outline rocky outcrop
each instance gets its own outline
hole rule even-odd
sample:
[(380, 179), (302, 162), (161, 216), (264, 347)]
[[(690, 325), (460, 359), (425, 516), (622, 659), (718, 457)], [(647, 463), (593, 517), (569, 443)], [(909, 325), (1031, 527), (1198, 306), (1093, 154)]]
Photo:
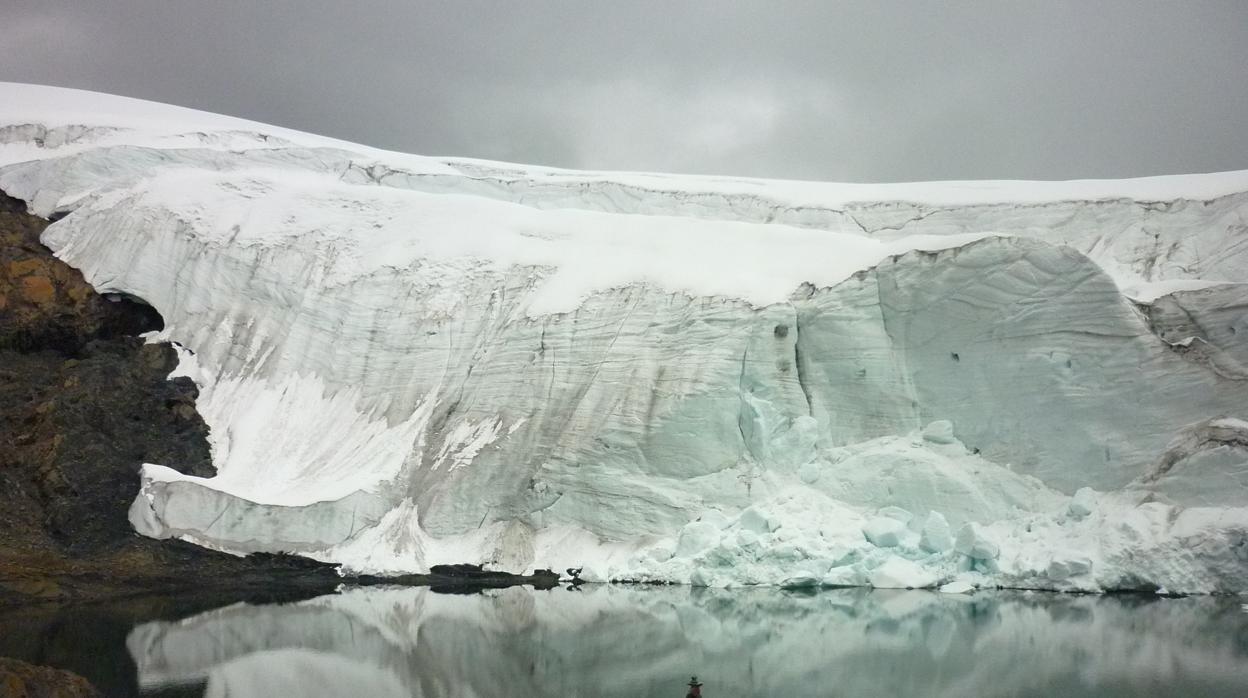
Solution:
[(135, 536), (125, 515), (139, 488), (138, 469), (143, 462), (171, 463), (190, 475), (212, 476), (206, 426), (193, 407), (197, 389), (188, 378), (166, 380), (177, 359), (168, 345), (146, 344), (134, 334), (161, 328), (160, 314), (136, 299), (101, 297), (74, 269), (56, 259), (38, 240), (48, 222), (26, 213), (24, 203), (0, 194), (0, 531), (0, 603), (36, 599), (66, 599), (218, 583), (262, 583), (276, 575), (329, 587), (337, 578), (329, 568), (311, 561), (269, 556), (239, 558), (175, 542), (157, 542)]
[(25, 203), (0, 193), (0, 351), (34, 352), (49, 351), (68, 356), (75, 356), (92, 340), (134, 335), (160, 327), (159, 314), (149, 306), (124, 298), (107, 299), (97, 294), (78, 271), (54, 258), (39, 242), (39, 236), (48, 224), (46, 220), (27, 214)]
[(33, 665), (13, 659), (0, 658), (0, 693), (11, 698), (95, 698), (102, 695), (84, 678), (68, 671)]

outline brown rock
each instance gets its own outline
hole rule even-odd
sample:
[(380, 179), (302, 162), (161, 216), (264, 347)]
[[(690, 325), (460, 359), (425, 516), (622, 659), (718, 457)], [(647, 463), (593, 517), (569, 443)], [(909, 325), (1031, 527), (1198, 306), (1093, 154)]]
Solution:
[(27, 258), (9, 262), (9, 275), (14, 278), (24, 276), (36, 271), (43, 271), (46, 275), (46, 267), (43, 261), (37, 258)]
[(92, 290), (84, 283), (71, 284), (65, 286), (68, 297), (75, 303), (80, 303), (90, 296)]
[(0, 658), (0, 694), (9, 698), (94, 698), (102, 695), (86, 679), (71, 672), (30, 664), (12, 659)]
[(54, 302), (56, 298), (55, 288), (48, 278), (41, 276), (28, 276), (21, 279), (20, 288), (21, 295), (26, 301), (39, 305), (48, 305)]
[[(154, 592), (205, 588), (269, 590), (279, 583), (325, 594), (341, 582), (332, 565), (286, 556), (235, 557), (177, 541), (157, 541), (136, 535), (126, 515), (139, 490), (139, 468), (143, 462), (158, 462), (204, 478), (213, 475), (206, 425), (194, 408), (197, 390), (189, 378), (167, 379), (178, 358), (169, 345), (149, 345), (134, 335), (162, 327), (157, 311), (130, 298), (106, 299), (38, 242), (47, 223), (26, 213), (24, 204), (0, 193), (0, 324), (0, 606), (37, 601), (76, 601)], [(0, 684), (0, 695), (79, 695), (74, 693), (26, 693), (26, 683)]]

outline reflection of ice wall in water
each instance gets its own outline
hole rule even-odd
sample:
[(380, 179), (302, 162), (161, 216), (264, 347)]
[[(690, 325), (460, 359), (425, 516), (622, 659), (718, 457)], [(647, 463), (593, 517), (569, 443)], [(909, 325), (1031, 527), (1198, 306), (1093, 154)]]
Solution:
[[(1234, 639), (1248, 629), (1248, 619), (1232, 600), (1200, 598), (1147, 600), (1138, 598), (983, 594), (970, 597), (929, 593), (844, 590), (809, 595), (774, 592), (599, 588), (576, 594), (511, 589), (483, 596), (441, 596), (424, 589), (360, 590), (291, 605), (229, 607), (176, 622), (153, 622), (134, 628), (127, 641), (143, 687), (205, 681), (232, 696), (290, 695), (537, 696), (673, 696), (694, 672), (714, 696), (815, 695), (834, 689), (836, 695), (920, 695), (941, 696), (1085, 693), (1095, 688), (1153, 694), (1180, 683), (1195, 693), (1233, 695), (1248, 685), (1245, 650)], [(1019, 657), (1028, 657), (1027, 671), (1018, 671)]]
[[(22, 97), (1, 105), (0, 186), (44, 213), (73, 211), (49, 228), (44, 240), (102, 291), (129, 293), (152, 302), (168, 323), (164, 336), (185, 348), (183, 370), (198, 382), (219, 476), (205, 481), (149, 464), (131, 518), (140, 531), (235, 551), (278, 550), (317, 556), (368, 571), (420, 570), (439, 562), (483, 561), (509, 568), (586, 566), (591, 578), (638, 577), (700, 583), (932, 584), (969, 572), (980, 582), (1083, 589), (1157, 585), (1184, 591), (1241, 590), (1247, 577), (1244, 473), (1248, 471), (1244, 343), (1248, 246), (1242, 245), (1248, 173), (1082, 183), (948, 183), (859, 186), (563, 171), (388, 154), (265, 127), (141, 103), (7, 88)], [(1086, 486), (1127, 493), (1092, 496), (1095, 515), (1070, 515), (1071, 495)], [(952, 546), (967, 522), (984, 526), (965, 533), (977, 559)], [(920, 545), (928, 519), (951, 530)], [(96, 128), (63, 127), (71, 113)]]

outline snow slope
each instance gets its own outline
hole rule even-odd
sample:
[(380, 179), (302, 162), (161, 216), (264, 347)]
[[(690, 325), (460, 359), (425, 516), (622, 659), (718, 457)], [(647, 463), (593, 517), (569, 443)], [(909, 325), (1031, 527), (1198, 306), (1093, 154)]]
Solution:
[(1248, 351), (1248, 171), (1120, 181), (852, 185), (573, 171), (391, 153), (201, 112), (79, 91), (0, 83), (0, 188), (44, 216), (68, 214), (47, 229), (43, 240), (101, 291), (142, 297), (166, 318), (160, 337), (183, 348), (182, 372), (196, 380), (219, 475), (202, 480), (150, 463), (130, 517), (140, 531), (232, 551), (287, 550), (374, 572), (418, 571), (438, 562), (484, 561), (506, 569), (583, 566), (593, 579), (650, 579), (718, 585), (746, 583), (932, 585), (955, 579), (1043, 588), (1099, 589), (1158, 586), (1185, 591), (1242, 591), (1248, 570)]

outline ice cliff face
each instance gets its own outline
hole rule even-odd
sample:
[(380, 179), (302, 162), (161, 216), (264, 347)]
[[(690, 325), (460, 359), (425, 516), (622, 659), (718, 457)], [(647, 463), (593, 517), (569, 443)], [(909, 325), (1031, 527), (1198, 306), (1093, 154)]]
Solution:
[(42, 239), (102, 292), (138, 297), (155, 306), (201, 393), (197, 407), (210, 427), (216, 478), (194, 478), (151, 463), (130, 516), (138, 531), (233, 551), (289, 551), (381, 572), (419, 570), (440, 562), (484, 561), (508, 569), (586, 565), (589, 576), (703, 583), (934, 585), (961, 576), (974, 583), (1085, 589), (1161, 586), (1178, 591), (1241, 590), (1248, 575), (1248, 172), (1111, 182), (837, 185), (575, 172), (389, 154), (201, 113), (80, 93), (10, 85), (0, 121), (0, 187), (44, 216), (62, 215)]

